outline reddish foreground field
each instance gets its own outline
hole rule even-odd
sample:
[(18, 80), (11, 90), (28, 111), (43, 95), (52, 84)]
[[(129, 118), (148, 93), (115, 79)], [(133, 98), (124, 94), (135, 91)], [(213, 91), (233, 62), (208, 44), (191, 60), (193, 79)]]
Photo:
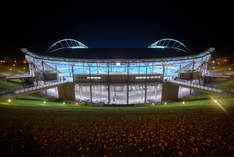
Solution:
[(32, 105), (15, 105), (17, 104), (8, 105), (0, 104), (0, 156), (233, 156), (234, 148), (234, 133), (233, 116), (234, 110), (233, 99), (226, 101), (224, 107), (227, 113), (224, 112), (210, 100), (202, 100), (187, 102), (183, 105), (176, 103), (170, 103), (166, 106), (158, 105), (154, 106), (134, 107), (87, 107), (69, 106), (37, 105), (33, 106), (33, 101), (31, 101)]

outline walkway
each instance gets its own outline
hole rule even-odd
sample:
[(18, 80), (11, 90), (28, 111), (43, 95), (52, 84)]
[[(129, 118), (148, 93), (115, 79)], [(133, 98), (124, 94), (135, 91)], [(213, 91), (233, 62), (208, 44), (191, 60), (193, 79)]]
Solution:
[(218, 93), (222, 93), (224, 92), (223, 90), (214, 88), (201, 85), (193, 84), (195, 83), (186, 82), (182, 80), (169, 80), (166, 82), (168, 82), (178, 85), (190, 88), (192, 88), (200, 90), (204, 92)]
[(59, 86), (70, 82), (71, 81), (64, 81), (56, 82), (58, 81), (54, 82), (55, 81), (51, 82), (47, 82), (46, 84), (37, 86), (29, 87), (21, 89), (17, 89), (12, 91), (3, 92), (2, 95), (0, 92), (0, 97), (3, 98), (13, 98), (17, 96), (28, 94), (29, 94), (41, 91), (41, 90), (45, 90), (51, 88)]
[(7, 76), (6, 79), (18, 79), (29, 78), (33, 76), (29, 73), (25, 73), (23, 74), (18, 74)]

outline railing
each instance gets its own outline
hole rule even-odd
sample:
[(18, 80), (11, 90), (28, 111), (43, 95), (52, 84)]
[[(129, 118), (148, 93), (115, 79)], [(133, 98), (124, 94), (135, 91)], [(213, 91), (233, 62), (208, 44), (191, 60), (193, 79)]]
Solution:
[(204, 90), (218, 93), (222, 93), (223, 91), (223, 90), (210, 87), (208, 87), (204, 86), (191, 83), (181, 81), (173, 80), (168, 80), (168, 82), (175, 83), (177, 84), (186, 86), (200, 89)]
[(5, 77), (8, 79), (21, 78), (26, 78), (31, 77), (33, 76), (29, 73), (26, 73), (22, 74), (18, 74), (12, 75)]
[(27, 86), (17, 87), (13, 88), (2, 91), (0, 91), (0, 96), (3, 95), (10, 94), (17, 90), (24, 89), (25, 88), (29, 88), (33, 86), (34, 85), (25, 85)]
[(55, 86), (66, 83), (70, 82), (72, 81), (61, 81), (57, 82), (56, 80), (56, 82), (52, 81), (50, 82), (46, 82), (46, 84), (37, 86), (29, 87), (30, 88), (25, 88), (18, 90), (17, 90), (12, 93), (17, 94), (22, 94), (23, 93), (32, 91), (43, 88), (47, 88), (51, 86)]

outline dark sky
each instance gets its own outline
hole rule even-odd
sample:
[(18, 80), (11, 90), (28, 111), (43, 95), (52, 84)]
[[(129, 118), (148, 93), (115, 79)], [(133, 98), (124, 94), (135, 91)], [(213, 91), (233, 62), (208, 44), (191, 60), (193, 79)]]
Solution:
[(234, 9), (231, 4), (212, 1), (211, 2), (187, 1), (186, 3), (181, 1), (165, 1), (155, 1), (155, 3), (150, 3), (142, 2), (135, 5), (135, 2), (129, 3), (118, 1), (118, 4), (106, 5), (101, 4), (83, 3), (79, 1), (55, 1), (50, 3), (41, 1), (23, 2), (8, 2), (8, 4), (2, 5), (1, 14), (1, 35), (0, 33), (1, 45), (0, 49), (1, 55), (16, 54), (23, 47), (36, 52), (44, 51), (55, 41), (65, 38), (72, 38), (80, 41), (91, 48), (143, 48), (160, 39), (168, 37), (179, 40), (189, 47), (192, 51), (203, 51), (210, 47), (215, 47), (217, 51), (228, 54), (233, 54), (233, 41), (232, 37), (233, 33), (233, 18), (232, 10)]

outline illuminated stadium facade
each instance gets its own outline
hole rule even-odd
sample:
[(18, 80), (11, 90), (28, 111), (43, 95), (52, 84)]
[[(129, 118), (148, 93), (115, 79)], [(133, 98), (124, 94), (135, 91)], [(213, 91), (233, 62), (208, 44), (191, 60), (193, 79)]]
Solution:
[(54, 97), (65, 100), (98, 104), (119, 104), (123, 105), (132, 104), (143, 104), (168, 101), (177, 99), (189, 95), (195, 91), (179, 86), (168, 84), (167, 81), (173, 79), (180, 79), (199, 84), (203, 83), (202, 79), (207, 69), (207, 64), (210, 59), (214, 47), (200, 53), (195, 53), (191, 51), (182, 43), (173, 39), (168, 38), (157, 41), (146, 48), (90, 48), (78, 41), (71, 39), (67, 39), (61, 40), (51, 45), (47, 52), (43, 53), (37, 53), (31, 52), (26, 49), (22, 49), (23, 52), (29, 65), (30, 73), (34, 78), (33, 82), (36, 85), (46, 84), (55, 81), (70, 81), (66, 84), (40, 92), (45, 96)]

